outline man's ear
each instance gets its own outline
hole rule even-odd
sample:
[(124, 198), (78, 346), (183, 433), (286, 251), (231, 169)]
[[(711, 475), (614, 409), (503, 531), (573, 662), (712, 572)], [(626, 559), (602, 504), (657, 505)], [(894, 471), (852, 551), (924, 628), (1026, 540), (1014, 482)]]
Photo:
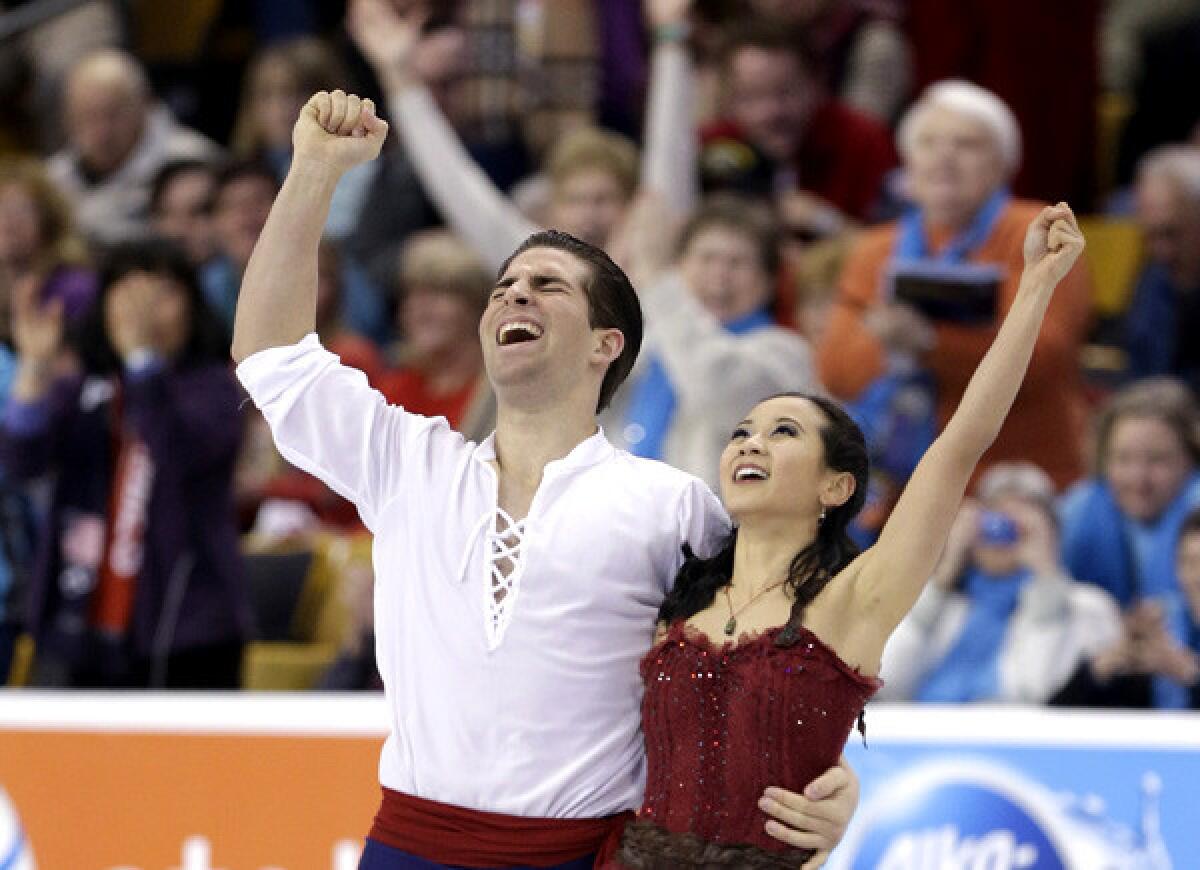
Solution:
[(599, 328), (592, 330), (595, 341), (593, 349), (593, 357), (595, 361), (606, 367), (612, 364), (621, 354), (624, 348), (625, 340), (622, 332), (615, 328)]

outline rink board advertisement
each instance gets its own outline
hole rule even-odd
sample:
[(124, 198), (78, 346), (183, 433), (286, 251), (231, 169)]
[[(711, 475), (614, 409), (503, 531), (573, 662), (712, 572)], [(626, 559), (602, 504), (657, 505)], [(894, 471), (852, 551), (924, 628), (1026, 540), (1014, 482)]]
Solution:
[(862, 783), (862, 799), (851, 829), (829, 865), (834, 870), (1152, 870), (1189, 870), (1200, 867), (1200, 719), (1193, 714), (1064, 714), (909, 707), (906, 711), (890, 707), (873, 735), (868, 712), (868, 749), (855, 734), (846, 752)]
[[(376, 768), (388, 713), (380, 697), (310, 695), (112, 696), (0, 692), (0, 870), (352, 870), (378, 800)], [(836, 870), (1186, 870), (1200, 867), (1200, 714), (1060, 714), (1037, 710), (871, 705), (867, 716), (869, 749), (855, 733), (846, 752), (862, 781), (862, 798), (854, 823), (829, 866)]]

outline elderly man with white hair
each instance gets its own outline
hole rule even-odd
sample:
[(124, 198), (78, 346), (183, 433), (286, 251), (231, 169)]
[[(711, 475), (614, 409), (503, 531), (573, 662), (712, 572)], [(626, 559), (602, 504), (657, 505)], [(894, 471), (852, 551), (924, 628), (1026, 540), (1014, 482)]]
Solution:
[(78, 225), (93, 240), (109, 243), (147, 234), (150, 189), (154, 176), (167, 162), (187, 158), (211, 159), (219, 156), (219, 148), (207, 138), (178, 124), (166, 107), (156, 102), (142, 67), (131, 55), (109, 48), (87, 55), (72, 68), (67, 78), (62, 109), (67, 146), (48, 161), (48, 173), (72, 201)]
[[(1023, 231), (1043, 204), (1012, 198), (1008, 186), (1021, 161), (1021, 137), (1014, 115), (995, 94), (967, 82), (954, 80), (931, 84), (902, 120), (897, 135), (911, 207), (896, 221), (864, 232), (848, 258), (826, 332), (818, 347), (819, 376), (832, 392), (851, 401), (889, 372), (889, 363), (899, 357), (912, 360), (932, 376), (938, 429), (946, 423), (1017, 293), (1023, 261)], [(1030, 459), (1046, 470), (1059, 488), (1080, 477), (1085, 410), (1078, 358), (1089, 321), (1091, 282), (1082, 262), (1062, 282), (1049, 309), (1027, 377), (1001, 433), (980, 464), (981, 469), (999, 460)]]
[(1125, 319), (1124, 345), (1128, 355), (1128, 372), (1133, 378), (1171, 374), (1183, 379), (1200, 395), (1200, 345), (1194, 339), (1200, 332), (1200, 147), (1192, 145), (1164, 146), (1147, 154), (1139, 164), (1135, 184), (1136, 214), (1149, 258), (1138, 278), (1133, 299)]

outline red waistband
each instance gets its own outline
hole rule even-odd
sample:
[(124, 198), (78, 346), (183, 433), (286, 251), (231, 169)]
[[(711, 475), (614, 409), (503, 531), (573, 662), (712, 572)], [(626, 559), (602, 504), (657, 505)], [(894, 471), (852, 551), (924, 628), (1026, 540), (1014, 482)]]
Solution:
[(369, 835), (378, 842), (438, 863), (474, 867), (532, 866), (550, 867), (594, 853), (609, 854), (614, 851), (624, 825), (635, 817), (632, 812), (596, 819), (563, 819), (520, 817), (469, 809), (429, 800), (383, 788), (383, 798)]

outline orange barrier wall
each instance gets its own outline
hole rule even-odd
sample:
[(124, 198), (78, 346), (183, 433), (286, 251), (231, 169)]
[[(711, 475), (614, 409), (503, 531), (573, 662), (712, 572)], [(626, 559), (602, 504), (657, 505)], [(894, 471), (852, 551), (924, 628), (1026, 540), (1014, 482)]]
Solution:
[[(317, 734), (242, 733), (199, 734), (174, 731), (149, 733), (106, 726), (98, 730), (51, 723), (37, 727), (0, 727), (0, 782), (21, 825), (38, 870), (352, 870), (379, 799), (377, 767), (382, 734), (334, 737)], [(278, 729), (287, 730), (288, 719), (281, 717)], [(236, 731), (236, 721), (219, 730)], [(11, 699), (0, 696), (0, 708)]]

